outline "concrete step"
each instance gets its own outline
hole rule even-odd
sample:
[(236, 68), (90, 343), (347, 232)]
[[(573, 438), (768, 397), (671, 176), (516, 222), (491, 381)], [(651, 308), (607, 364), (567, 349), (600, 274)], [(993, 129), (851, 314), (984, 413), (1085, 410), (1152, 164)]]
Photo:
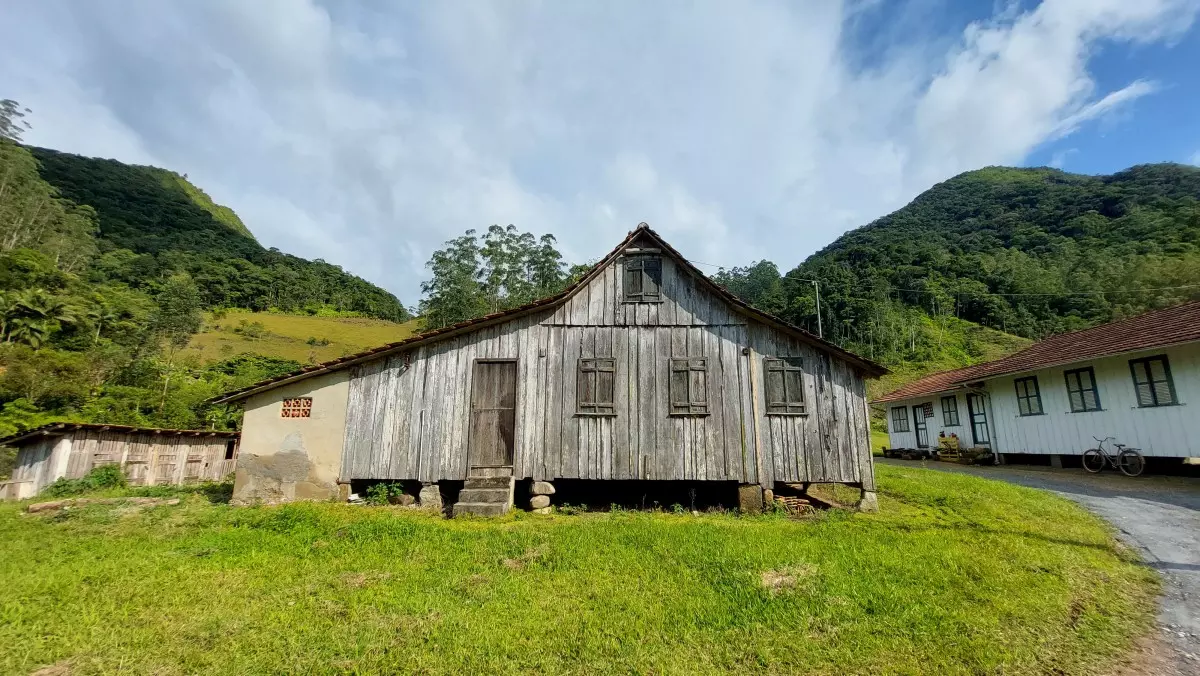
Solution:
[(506, 489), (510, 489), (514, 481), (512, 477), (476, 477), (467, 479), (464, 485), (464, 490), (473, 489), (501, 488)]
[(457, 517), (463, 514), (472, 514), (478, 516), (499, 516), (505, 514), (508, 510), (510, 505), (506, 503), (494, 503), (462, 502), (460, 501), (453, 506), (453, 515)]
[(511, 491), (507, 488), (464, 488), (460, 493), (459, 498), (459, 502), (475, 503), (508, 503), (511, 499)]

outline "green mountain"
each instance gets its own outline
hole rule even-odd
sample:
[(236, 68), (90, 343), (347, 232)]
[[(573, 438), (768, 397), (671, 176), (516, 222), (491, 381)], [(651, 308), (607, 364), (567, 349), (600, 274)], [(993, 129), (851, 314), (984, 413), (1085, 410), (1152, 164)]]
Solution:
[(56, 189), (63, 198), (94, 209), (98, 226), (96, 238), (100, 253), (94, 267), (104, 278), (123, 282), (134, 288), (154, 289), (156, 281), (176, 272), (186, 272), (194, 279), (206, 306), (293, 312), (326, 308), (394, 321), (405, 321), (411, 317), (393, 294), (321, 260), (310, 261), (261, 246), (233, 211), (212, 202), (208, 195), (177, 173), (153, 167), (130, 165), (110, 160), (83, 157), (41, 148), (29, 148), (39, 164), (40, 177)]
[(1035, 338), (1100, 323), (1200, 295), (1200, 168), (1174, 164), (1140, 165), (1110, 176), (1084, 176), (1046, 168), (1024, 169), (993, 167), (961, 174), (928, 190), (902, 209), (843, 236), (788, 274), (794, 277), (816, 276), (826, 282), (835, 320), (860, 322), (869, 317), (871, 303), (856, 304), (855, 300), (892, 298), (935, 314), (950, 312), (961, 318), (1019, 335)]

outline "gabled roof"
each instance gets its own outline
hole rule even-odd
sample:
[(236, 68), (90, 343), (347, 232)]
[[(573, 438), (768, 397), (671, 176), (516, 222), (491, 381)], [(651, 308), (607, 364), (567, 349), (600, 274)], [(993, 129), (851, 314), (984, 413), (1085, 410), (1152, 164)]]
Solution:
[(212, 403), (232, 403), (264, 391), (402, 351), (408, 350), (423, 344), (442, 340), (516, 318), (537, 311), (557, 307), (583, 288), (615, 260), (640, 236), (648, 236), (665, 252), (673, 257), (678, 264), (742, 314), (791, 334), (798, 338), (847, 361), (874, 378), (889, 372), (883, 366), (845, 350), (781, 319), (754, 308), (708, 278), (643, 222), (578, 280), (559, 293), (506, 311), (491, 314), (431, 331), (421, 333), (402, 340), (319, 364), (313, 365), (232, 391), (211, 399)]
[(968, 383), (1011, 374), (1082, 362), (1104, 357), (1193, 342), (1200, 341), (1200, 300), (1149, 312), (1126, 319), (1078, 331), (1053, 336), (1004, 358), (961, 369), (932, 374), (878, 398), (878, 403), (930, 395), (964, 386)]
[(86, 423), (71, 423), (59, 422), (44, 425), (0, 439), (0, 446), (12, 446), (33, 441), (43, 437), (54, 436), (62, 436), (77, 431), (112, 432), (134, 434), (152, 434), (170, 436), (205, 436), (235, 438), (240, 436), (239, 432), (204, 430), (187, 430), (147, 428), (117, 425)]

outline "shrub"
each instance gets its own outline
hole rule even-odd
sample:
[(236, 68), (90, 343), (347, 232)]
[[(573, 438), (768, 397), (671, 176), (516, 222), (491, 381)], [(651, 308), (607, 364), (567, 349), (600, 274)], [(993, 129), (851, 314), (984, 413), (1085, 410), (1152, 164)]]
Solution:
[(366, 500), (369, 504), (380, 505), (387, 504), (391, 497), (399, 496), (403, 494), (402, 486), (398, 483), (381, 482), (370, 486), (366, 491)]
[(82, 478), (76, 479), (60, 478), (42, 491), (39, 497), (65, 497), (103, 489), (118, 488), (123, 488), (127, 486), (126, 478), (120, 466), (116, 464), (107, 464), (95, 468)]

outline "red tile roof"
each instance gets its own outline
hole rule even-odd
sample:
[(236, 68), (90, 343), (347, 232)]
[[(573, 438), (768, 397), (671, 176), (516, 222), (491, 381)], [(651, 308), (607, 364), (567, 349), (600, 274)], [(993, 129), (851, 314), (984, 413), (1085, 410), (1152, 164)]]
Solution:
[(971, 382), (1004, 375), (1081, 362), (1108, 356), (1191, 342), (1200, 341), (1200, 300), (1149, 312), (1126, 319), (1078, 331), (1053, 336), (1002, 359), (960, 369), (932, 374), (878, 398), (877, 403), (924, 396), (951, 390)]
[(753, 307), (710, 279), (643, 222), (638, 225), (625, 239), (578, 280), (559, 293), (512, 309), (488, 315), (412, 336), (406, 339), (326, 362), (310, 366), (238, 389), (210, 399), (211, 404), (232, 403), (269, 389), (347, 367), (428, 342), (468, 332), (562, 303), (590, 281), (642, 234), (648, 235), (685, 269), (742, 313), (774, 326), (847, 361), (874, 377), (889, 373), (886, 368), (866, 358), (859, 356), (772, 315)]

